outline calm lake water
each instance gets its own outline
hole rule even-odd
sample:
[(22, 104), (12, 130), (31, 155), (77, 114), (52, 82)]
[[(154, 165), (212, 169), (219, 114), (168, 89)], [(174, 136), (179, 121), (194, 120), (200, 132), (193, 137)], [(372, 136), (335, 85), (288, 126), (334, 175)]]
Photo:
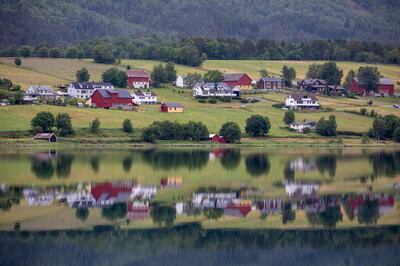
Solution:
[(279, 265), (286, 264), (315, 265), (400, 265), (400, 150), (359, 149), (353, 148), (339, 149), (287, 148), (271, 149), (251, 148), (245, 149), (165, 149), (139, 150), (28, 150), (24, 149), (0, 150), (0, 265), (159, 265), (163, 264), (186, 265)]

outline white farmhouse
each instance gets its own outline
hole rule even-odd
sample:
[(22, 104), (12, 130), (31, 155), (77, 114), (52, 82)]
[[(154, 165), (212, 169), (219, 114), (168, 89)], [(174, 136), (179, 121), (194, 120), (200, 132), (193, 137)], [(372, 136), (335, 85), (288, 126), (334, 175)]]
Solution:
[(186, 76), (182, 75), (179, 75), (176, 80), (176, 87), (180, 87), (181, 88), (187, 87), (186, 80)]
[(23, 98), (23, 101), (26, 102), (48, 101), (55, 101), (58, 95), (54, 93), (52, 89), (48, 86), (44, 85), (45, 86), (31, 85), (27, 90)]
[(224, 83), (211, 83), (197, 82), (192, 89), (192, 93), (194, 97), (240, 97), (241, 93), (240, 87), (239, 86), (235, 86), (233, 87), (228, 85)]
[(158, 102), (157, 94), (151, 91), (145, 91), (145, 92), (138, 90), (140, 91), (138, 91), (131, 93), (132, 97), (132, 101), (137, 104), (157, 104)]
[(114, 89), (114, 87), (111, 83), (101, 82), (96, 83), (94, 82), (72, 82), (68, 87), (68, 95), (69, 95), (74, 98), (81, 99), (88, 99), (91, 97), (95, 90), (100, 89)]
[(296, 92), (289, 94), (285, 102), (285, 107), (291, 109), (319, 109), (320, 105), (315, 95), (311, 93), (301, 92)]
[(317, 122), (315, 121), (307, 121), (305, 120), (300, 122), (296, 121), (294, 123), (290, 124), (290, 128), (298, 132), (302, 133), (305, 130), (303, 129), (315, 130)]

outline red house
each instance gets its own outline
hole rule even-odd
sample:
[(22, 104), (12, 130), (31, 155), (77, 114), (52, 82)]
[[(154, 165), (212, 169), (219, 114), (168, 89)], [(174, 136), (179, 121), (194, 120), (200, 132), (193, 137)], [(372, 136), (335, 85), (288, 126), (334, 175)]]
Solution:
[(241, 88), (251, 88), (252, 84), (252, 79), (245, 73), (239, 73), (235, 74), (225, 74), (224, 77), (223, 83), (224, 83), (230, 86), (238, 86)]
[(220, 143), (226, 143), (226, 140), (224, 136), (220, 136), (215, 134), (211, 134), (209, 135), (209, 139), (211, 142)]
[[(389, 78), (384, 77), (379, 79), (379, 94), (386, 96), (393, 96), (394, 94), (394, 82)], [(353, 78), (350, 90), (351, 93), (355, 93), (361, 95), (367, 95), (367, 92), (365, 88), (361, 85), (359, 83), (357, 78)]]
[(101, 89), (97, 89), (92, 95), (90, 100), (91, 102), (91, 106), (100, 108), (111, 109), (115, 109), (132, 110), (133, 108), (132, 97), (127, 90), (123, 90)]
[(98, 183), (91, 186), (91, 193), (93, 197), (96, 201), (96, 204), (100, 206), (106, 206), (111, 205), (115, 203), (122, 203), (128, 201), (132, 192), (133, 184), (129, 182), (123, 183), (112, 183), (106, 182), (108, 183)]
[(141, 70), (128, 70), (127, 73), (128, 80), (127, 81), (128, 87), (137, 89), (144, 88), (149, 88), (150, 86), (150, 77), (148, 73), (144, 70), (143, 69)]

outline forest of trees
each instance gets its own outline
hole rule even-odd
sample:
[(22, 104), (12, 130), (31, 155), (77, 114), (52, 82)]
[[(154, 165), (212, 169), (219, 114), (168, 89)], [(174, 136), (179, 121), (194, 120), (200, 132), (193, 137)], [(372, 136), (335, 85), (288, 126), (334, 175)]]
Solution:
[(177, 39), (171, 38), (163, 38), (159, 36), (137, 38), (131, 37), (107, 37), (97, 38), (64, 47), (52, 47), (46, 44), (33, 47), (25, 45), (0, 50), (0, 56), (40, 57), (44, 58), (48, 57), (55, 58), (63, 57), (70, 58), (94, 58), (97, 63), (113, 63), (118, 59), (145, 59), (169, 61), (179, 64), (194, 66), (200, 66), (205, 59), (250, 59), (281, 60), (323, 60), (354, 61), (372, 63), (379, 63), (400, 64), (400, 46), (375, 42), (369, 42), (338, 40), (311, 40), (295, 42), (288, 42), (265, 39), (252, 40), (248, 39), (243, 40), (230, 38), (226, 39), (213, 39), (198, 37)]
[(92, 0), (37, 0), (33, 1), (17, 0), (13, 1), (0, 1), (0, 15), (2, 23), (0, 23), (0, 47), (18, 46), (25, 44), (36, 46), (47, 42), (50, 46), (73, 43), (101, 36), (119, 36), (132, 34), (136, 37), (154, 35), (185, 37), (192, 36), (205, 36), (213, 38), (248, 38), (252, 39), (265, 38), (280, 40), (329, 39), (346, 39), (396, 42), (400, 42), (400, 2), (393, 0), (327, 0), (311, 1), (289, 0), (254, 0), (248, 1), (226, 0), (151, 0), (124, 0), (114, 1)]

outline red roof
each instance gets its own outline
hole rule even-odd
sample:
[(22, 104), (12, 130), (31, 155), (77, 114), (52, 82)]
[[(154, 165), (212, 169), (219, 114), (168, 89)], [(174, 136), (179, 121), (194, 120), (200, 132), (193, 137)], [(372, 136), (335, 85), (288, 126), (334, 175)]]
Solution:
[(128, 77), (141, 78), (149, 78), (149, 75), (146, 70), (140, 69), (142, 70), (129, 70), (127, 71), (127, 75)]

